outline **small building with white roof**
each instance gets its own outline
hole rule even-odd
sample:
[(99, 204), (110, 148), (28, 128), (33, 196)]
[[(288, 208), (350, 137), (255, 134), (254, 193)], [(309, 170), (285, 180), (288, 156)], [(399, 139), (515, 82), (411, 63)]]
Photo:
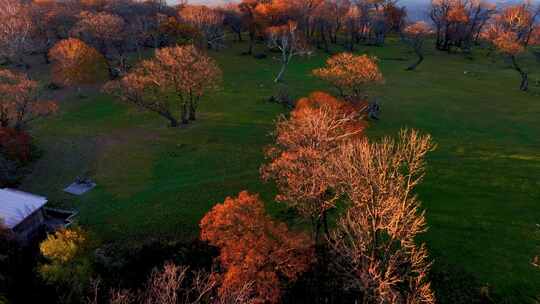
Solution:
[(26, 241), (32, 236), (32, 234), (45, 224), (45, 217), (43, 209), (48, 200), (44, 197), (12, 189), (5, 188), (0, 190), (0, 221), (9, 229), (13, 231), (19, 240)]

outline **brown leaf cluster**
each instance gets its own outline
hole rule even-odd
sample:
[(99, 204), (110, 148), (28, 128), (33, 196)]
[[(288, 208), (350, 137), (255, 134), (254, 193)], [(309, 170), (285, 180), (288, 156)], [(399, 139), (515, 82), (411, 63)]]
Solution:
[(21, 129), (34, 120), (57, 112), (58, 108), (57, 104), (52, 101), (41, 100), (39, 97), (39, 88), (37, 82), (29, 79), (26, 75), (5, 69), (0, 69), (0, 123), (1, 127), (5, 127)]
[[(111, 82), (105, 86), (105, 91), (119, 96), (124, 100), (165, 117), (173, 127), (177, 126), (179, 121), (186, 124), (190, 120), (195, 120), (195, 114), (202, 96), (209, 91), (217, 89), (221, 79), (221, 71), (214, 60), (192, 45), (163, 48), (158, 50), (154, 58), (142, 62), (120, 80)], [(170, 94), (173, 94), (174, 101), (170, 101)], [(181, 113), (179, 118), (175, 113)]]
[(275, 144), (269, 147), (265, 153), (270, 162), (261, 168), (262, 179), (275, 181), (280, 192), (276, 199), (295, 209), (302, 215), (308, 218), (319, 219), (324, 212), (334, 207), (336, 197), (331, 193), (329, 184), (323, 168), (329, 157), (343, 143), (355, 138), (362, 138), (366, 124), (360, 117), (360, 111), (352, 105), (339, 100), (325, 93), (317, 92), (299, 100), (288, 118), (282, 117), (276, 122), (275, 139)]
[(121, 17), (105, 12), (92, 13), (94, 12), (82, 11), (79, 16), (79, 20), (72, 31), (82, 35), (91, 35), (91, 36), (101, 40), (113, 40), (118, 39), (122, 35), (122, 31), (124, 27), (124, 21)]
[(248, 282), (252, 282), (251, 297), (254, 303), (278, 303), (281, 295), (281, 289), (286, 283), (295, 281), (301, 273), (307, 270), (313, 261), (313, 248), (309, 237), (301, 233), (291, 232), (284, 223), (276, 222), (266, 215), (263, 202), (257, 196), (244, 191), (234, 198), (228, 197), (222, 204), (218, 204), (200, 221), (201, 238), (220, 249), (219, 261), (224, 270), (220, 291), (221, 296), (231, 293), (235, 293), (244, 288)]
[(485, 39), (489, 41), (501, 52), (508, 55), (515, 56), (525, 51), (526, 47), (529, 45), (538, 43), (538, 34), (539, 28), (535, 20), (539, 12), (534, 12), (528, 4), (522, 4), (508, 7), (494, 17), (491, 23), (482, 34)]
[(384, 82), (383, 76), (379, 69), (376, 58), (365, 55), (356, 55), (349, 53), (340, 53), (329, 58), (326, 62), (326, 66), (313, 71), (314, 75), (328, 82), (339, 90), (340, 94), (344, 97), (350, 97), (356, 100), (362, 100), (366, 92), (366, 88), (371, 85), (380, 84)]
[(50, 51), (49, 56), (53, 62), (52, 75), (53, 81), (58, 84), (67, 86), (96, 83), (105, 78), (107, 69), (104, 57), (95, 49), (89, 46), (81, 40), (74, 38), (70, 38), (59, 41)]
[(406, 35), (413, 37), (417, 37), (418, 36), (422, 37), (427, 35), (433, 32), (430, 25), (423, 21), (419, 21), (405, 27), (403, 31)]

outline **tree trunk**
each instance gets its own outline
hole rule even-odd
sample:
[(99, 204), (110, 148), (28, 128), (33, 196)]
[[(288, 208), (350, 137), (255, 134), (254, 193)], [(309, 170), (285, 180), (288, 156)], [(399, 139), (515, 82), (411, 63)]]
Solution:
[(283, 61), (281, 69), (279, 73), (275, 79), (274, 80), (275, 84), (276, 83), (282, 82), (283, 76), (286, 69), (288, 63)]
[(193, 101), (191, 101), (189, 107), (189, 120), (194, 121), (196, 120), (196, 106)]
[(521, 79), (520, 90), (524, 91), (528, 91), (528, 74), (526, 73), (522, 73), (521, 75), (522, 81)]
[(178, 121), (172, 117), (171, 116), (167, 117), (168, 121), (169, 119), (170, 127), (174, 128), (178, 127)]
[(107, 67), (109, 80), (113, 80), (117, 77), (114, 76), (116, 75), (113, 67), (111, 63), (109, 63), (106, 59), (107, 65), (106, 63)]
[(49, 63), (50, 65), (50, 59), (48, 51), (44, 51), (43, 54), (44, 63), (48, 65)]
[(320, 217), (315, 220), (315, 231), (314, 235), (315, 244), (319, 244), (320, 241), (321, 219)]
[(188, 107), (187, 103), (183, 102), (181, 106), (181, 123), (185, 125), (189, 123), (188, 115), (188, 111), (187, 107)]
[(418, 65), (424, 60), (423, 54), (419, 51), (416, 51), (416, 53), (418, 57), (417, 61), (405, 69), (408, 71), (412, 71), (415, 70)]
[(324, 45), (324, 49), (326, 53), (329, 53), (329, 45), (326, 37), (325, 30), (325, 29), (322, 25), (320, 30), (321, 32), (321, 37), (323, 45)]
[(324, 211), (323, 214), (323, 221), (324, 231), (326, 236), (329, 237), (328, 218), (327, 220), (327, 211)]
[(526, 71), (522, 70), (520, 66), (517, 63), (516, 57), (512, 55), (511, 58), (512, 63), (515, 70), (519, 73), (521, 77), (520, 90), (523, 91), (528, 91), (528, 74)]
[(251, 32), (249, 33), (250, 39), (249, 44), (249, 48), (247, 53), (248, 55), (252, 55), (253, 54), (253, 50), (255, 37), (255, 33)]

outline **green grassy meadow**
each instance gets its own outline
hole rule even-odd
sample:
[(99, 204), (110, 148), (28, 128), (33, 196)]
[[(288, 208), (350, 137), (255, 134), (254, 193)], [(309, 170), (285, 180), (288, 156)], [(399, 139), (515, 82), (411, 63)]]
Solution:
[[(277, 116), (286, 109), (265, 101), (274, 91), (273, 78), (279, 69), (279, 62), (273, 58), (257, 59), (240, 55), (245, 45), (233, 44), (230, 48), (210, 54), (219, 62), (224, 74), (223, 88), (202, 100), (198, 122), (180, 130), (167, 128), (166, 121), (151, 113), (143, 112), (106, 95), (95, 92), (82, 99), (70, 95), (61, 101), (61, 113), (36, 124), (31, 131), (43, 152), (21, 189), (48, 196), (53, 205), (78, 209), (80, 223), (97, 234), (104, 241), (135, 241), (151, 237), (193, 238), (197, 236), (199, 219), (217, 202), (244, 189), (259, 193), (267, 202), (268, 210), (278, 218), (287, 219), (289, 214), (282, 206), (272, 202), (275, 191), (272, 185), (260, 182), (258, 169), (263, 160), (262, 148), (271, 141), (269, 133)], [(417, 192), (427, 212), (429, 230), (421, 239), (427, 243), (435, 265), (458, 265), (504, 301), (513, 303), (540, 294), (540, 272), (530, 264), (533, 257), (540, 252), (540, 88), (534, 84), (540, 73), (530, 75), (531, 93), (518, 91), (519, 76), (499, 58), (487, 58), (482, 50), (475, 51), (472, 59), (456, 54), (439, 53), (426, 46), (426, 60), (413, 72), (403, 70), (414, 58), (414, 54), (394, 39), (383, 47), (361, 47), (356, 51), (378, 56), (386, 84), (373, 89), (373, 96), (379, 96), (382, 107), (381, 120), (370, 124), (368, 136), (373, 139), (383, 136), (394, 136), (400, 128), (409, 127), (431, 133), (438, 147), (429, 157), (428, 172)], [(322, 65), (327, 56), (321, 51), (309, 58), (294, 58), (284, 78), (295, 99), (316, 90), (332, 91), (326, 84), (310, 75), (311, 70)], [(85, 171), (90, 171), (99, 186), (81, 198), (62, 194), (62, 189)], [(529, 71), (540, 70), (540, 64), (529, 58), (525, 58)]]

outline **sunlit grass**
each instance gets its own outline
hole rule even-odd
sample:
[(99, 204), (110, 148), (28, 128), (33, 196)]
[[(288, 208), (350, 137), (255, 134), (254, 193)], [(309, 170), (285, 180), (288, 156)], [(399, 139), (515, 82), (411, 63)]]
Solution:
[[(258, 180), (258, 169), (263, 159), (262, 148), (272, 140), (268, 135), (278, 114), (285, 111), (280, 106), (264, 102), (273, 91), (272, 80), (279, 68), (279, 63), (271, 57), (261, 60), (239, 55), (244, 46), (236, 46), (214, 54), (224, 72), (223, 89), (205, 98), (201, 106), (200, 120), (186, 128), (172, 129), (166, 127), (166, 122), (155, 115), (139, 111), (99, 93), (82, 100), (67, 100), (60, 114), (39, 124), (33, 131), (44, 151), (44, 156), (36, 166), (34, 173), (25, 183), (23, 188), (48, 196), (52, 203), (80, 209), (80, 222), (106, 240), (136, 240), (156, 236), (187, 238), (197, 236), (199, 220), (213, 204), (244, 189), (261, 193), (273, 215), (284, 219), (289, 217), (282, 207), (272, 202), (273, 187)], [(426, 209), (430, 230), (423, 236), (436, 263), (459, 265), (503, 298), (514, 299), (540, 293), (540, 274), (529, 262), (540, 250), (540, 233), (536, 225), (540, 220), (540, 105), (539, 88), (533, 84), (539, 73), (530, 74), (532, 93), (518, 91), (519, 76), (499, 59), (494, 62), (481, 52), (473, 54), (474, 60), (458, 55), (428, 51), (424, 62), (412, 73), (403, 70), (415, 56), (393, 40), (386, 48), (362, 47), (359, 51), (378, 56), (387, 83), (371, 94), (379, 97), (382, 105), (382, 119), (371, 124), (367, 134), (374, 139), (387, 135), (394, 136), (401, 127), (413, 127), (432, 134), (439, 148), (429, 156), (428, 174), (418, 193)], [(312, 91), (330, 89), (309, 72), (322, 65), (326, 56), (320, 52), (310, 58), (294, 58), (285, 76), (292, 96), (300, 97)], [(80, 198), (64, 195), (60, 190), (85, 170), (92, 171), (99, 188)], [(527, 65), (532, 71), (539, 66), (530, 57)]]

